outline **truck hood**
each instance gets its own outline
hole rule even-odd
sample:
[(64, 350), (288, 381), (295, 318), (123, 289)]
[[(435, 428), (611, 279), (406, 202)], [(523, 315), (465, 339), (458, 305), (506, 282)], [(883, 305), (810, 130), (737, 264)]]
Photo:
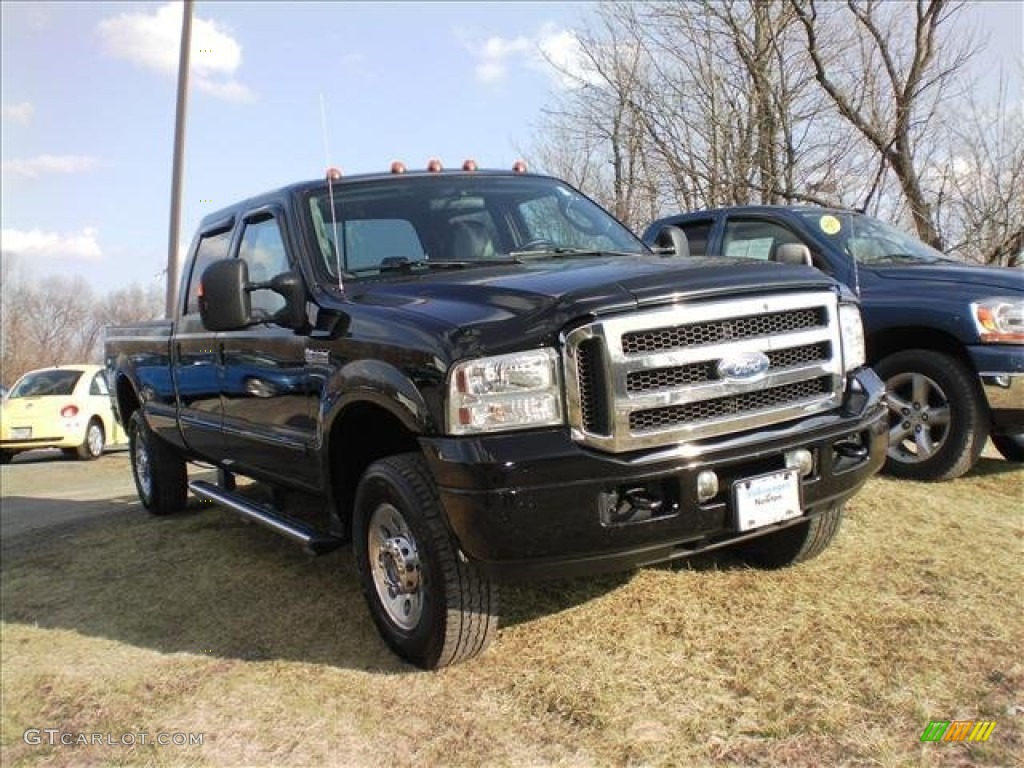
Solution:
[(511, 265), (438, 271), (392, 280), (346, 286), (350, 302), (399, 308), (418, 316), (419, 323), (442, 324), (450, 327), (450, 340), (463, 347), (465, 339), (474, 339), (473, 351), (521, 348), (531, 344), (553, 344), (559, 332), (571, 321), (673, 301), (785, 290), (835, 288), (835, 281), (813, 268), (721, 258), (686, 258), (638, 255), (634, 256), (583, 256), (552, 258)]
[(869, 271), (884, 279), (913, 281), (919, 283), (923, 282), (952, 283), (1014, 294), (1020, 294), (1024, 285), (1024, 275), (1018, 270), (1002, 267), (991, 267), (953, 263), (922, 264), (885, 266), (873, 265), (859, 267), (865, 271)]

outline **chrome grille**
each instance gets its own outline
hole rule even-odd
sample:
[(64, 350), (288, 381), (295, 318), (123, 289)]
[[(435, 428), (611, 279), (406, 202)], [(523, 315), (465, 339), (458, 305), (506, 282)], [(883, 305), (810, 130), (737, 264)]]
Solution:
[[(777, 423), (836, 407), (841, 394), (842, 373), (836, 299), (830, 291), (683, 304), (607, 318), (571, 330), (565, 337), (568, 416), (575, 440), (606, 450), (619, 452), (688, 442)], [(736, 356), (758, 360), (757, 371), (737, 373)]]

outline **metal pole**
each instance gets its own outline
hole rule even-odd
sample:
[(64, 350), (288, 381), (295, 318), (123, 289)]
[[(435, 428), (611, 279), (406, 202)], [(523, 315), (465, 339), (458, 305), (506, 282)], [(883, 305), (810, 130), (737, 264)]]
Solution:
[(181, 184), (182, 180), (187, 104), (193, 0), (185, 0), (184, 5), (179, 59), (172, 181), (168, 255), (166, 274), (167, 278), (165, 312), (168, 318), (174, 318), (175, 301), (178, 278), (178, 253), (181, 204)]

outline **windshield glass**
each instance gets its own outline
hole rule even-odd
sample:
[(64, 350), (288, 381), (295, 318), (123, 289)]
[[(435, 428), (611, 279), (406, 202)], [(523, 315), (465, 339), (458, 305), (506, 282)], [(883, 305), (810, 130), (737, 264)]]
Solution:
[(336, 223), (331, 217), (331, 197), (326, 187), (308, 198), (311, 225), (320, 248), (320, 271), (325, 277), (336, 278), (338, 260), (348, 277), (376, 276), (400, 266), (474, 266), (577, 252), (610, 251), (643, 254), (649, 251), (633, 234), (587, 198), (555, 179), (527, 176), (435, 175), (339, 184), (332, 190)]
[(811, 228), (836, 243), (859, 263), (868, 264), (907, 262), (914, 263), (931, 263), (948, 260), (943, 254), (909, 234), (889, 224), (862, 214), (838, 211), (803, 211), (800, 215), (807, 220)]
[(68, 396), (72, 394), (78, 381), (82, 375), (82, 371), (70, 370), (47, 370), (27, 374), (17, 382), (8, 395), (9, 400), (22, 397), (47, 396)]

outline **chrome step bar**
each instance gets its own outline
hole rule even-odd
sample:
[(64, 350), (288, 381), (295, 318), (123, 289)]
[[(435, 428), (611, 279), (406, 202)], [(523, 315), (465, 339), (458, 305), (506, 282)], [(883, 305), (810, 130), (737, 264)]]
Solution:
[(269, 505), (252, 501), (236, 492), (205, 481), (195, 480), (188, 483), (189, 490), (198, 497), (227, 508), (270, 529), (299, 544), (308, 552), (315, 555), (326, 553), (341, 546), (344, 542), (341, 538), (320, 531), (300, 521), (287, 517)]

